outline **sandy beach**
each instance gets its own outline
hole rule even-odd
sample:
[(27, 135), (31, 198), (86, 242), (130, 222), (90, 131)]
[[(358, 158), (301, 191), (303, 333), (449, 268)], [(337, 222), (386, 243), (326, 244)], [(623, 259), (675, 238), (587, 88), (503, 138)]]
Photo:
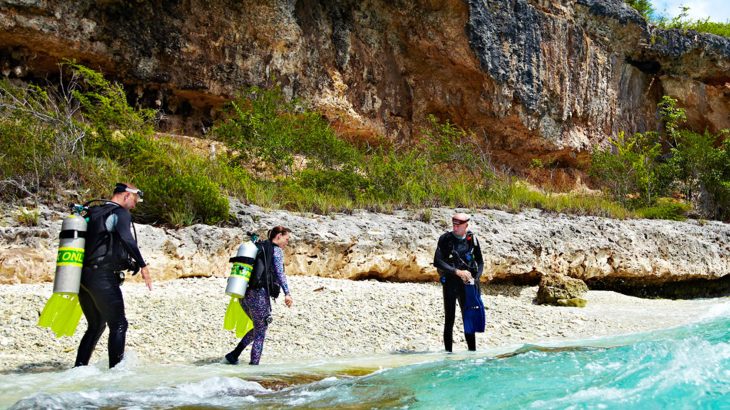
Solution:
[[(373, 281), (355, 281), (305, 276), (289, 276), (295, 306), (287, 309), (279, 297), (274, 307), (274, 320), (269, 329), (261, 365), (331, 357), (354, 357), (397, 352), (437, 352), (442, 350), (443, 310), (440, 285), (436, 283), (389, 283)], [(538, 288), (528, 287), (485, 285), (483, 289), (487, 316), (487, 332), (477, 335), (478, 349), (561, 340), (582, 339), (639, 332), (675, 326), (698, 319), (719, 300), (680, 300), (642, 299), (605, 291), (590, 291), (587, 295), (588, 307), (572, 308), (534, 305), (533, 300)], [(151, 293), (138, 281), (123, 284), (128, 321), (127, 352), (133, 351), (139, 361), (154, 363), (217, 363), (238, 341), (233, 333), (222, 329), (223, 318), (229, 299), (224, 293), (226, 278), (196, 278), (155, 283)], [(74, 336), (57, 339), (50, 330), (36, 326), (38, 317), (52, 291), (52, 284), (0, 285), (0, 372), (34, 371), (69, 368), (73, 364), (78, 344), (86, 325), (83, 317)], [(455, 326), (455, 352), (466, 350), (460, 317)], [(92, 362), (106, 361), (106, 331), (92, 358)], [(241, 358), (245, 364), (249, 353), (248, 348)]]

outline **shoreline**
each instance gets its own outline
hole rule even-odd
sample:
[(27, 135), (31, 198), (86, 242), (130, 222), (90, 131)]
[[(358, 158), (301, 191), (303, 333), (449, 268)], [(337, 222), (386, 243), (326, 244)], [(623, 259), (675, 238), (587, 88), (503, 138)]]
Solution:
[[(397, 283), (324, 278), (311, 276), (288, 276), (294, 302), (292, 309), (285, 308), (282, 296), (273, 305), (273, 321), (267, 333), (261, 365), (397, 353), (442, 352), (443, 310), (440, 285), (436, 283)], [(532, 304), (537, 288), (506, 285), (482, 285), (487, 319), (485, 334), (477, 334), (477, 349), (482, 350), (517, 345), (596, 338), (668, 328), (695, 321), (720, 301), (728, 298), (686, 300), (642, 299), (607, 291), (589, 291), (586, 296), (589, 304), (584, 308), (545, 306)], [(202, 364), (223, 363), (223, 355), (232, 349), (238, 340), (233, 333), (222, 328), (224, 315), (229, 299), (224, 292), (227, 279), (212, 277), (174, 280), (154, 283), (152, 293), (141, 283), (129, 281), (123, 285), (128, 322), (127, 347), (141, 362)], [(0, 331), (0, 373), (65, 370), (72, 367), (79, 341), (86, 327), (83, 316), (73, 337), (55, 338), (50, 329), (37, 327), (38, 316), (52, 292), (52, 283), (36, 284), (0, 285), (0, 316), (5, 324)], [(465, 351), (461, 320), (458, 313), (454, 330), (454, 353)], [(92, 356), (91, 363), (106, 362), (106, 331)], [(241, 363), (248, 362), (249, 346), (241, 357)]]

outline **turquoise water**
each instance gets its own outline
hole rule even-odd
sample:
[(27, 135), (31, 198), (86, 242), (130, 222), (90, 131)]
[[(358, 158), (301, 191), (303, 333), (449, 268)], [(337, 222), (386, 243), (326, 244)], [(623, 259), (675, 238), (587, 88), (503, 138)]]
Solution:
[[(555, 409), (575, 408), (640, 409), (730, 409), (730, 303), (718, 304), (711, 317), (687, 326), (640, 334), (559, 344), (529, 345), (505, 351), (489, 351), (449, 355), (430, 353), (380, 356), (375, 358), (254, 367), (217, 364), (194, 365), (160, 365), (136, 363), (133, 356), (114, 369), (107, 370), (101, 365), (58, 372), (0, 375), (0, 407), (19, 409), (55, 408), (268, 408), (369, 408), (460, 409), (483, 408), (503, 409), (522, 408)], [(273, 380), (290, 380), (317, 380), (272, 391), (262, 386)], [(347, 369), (375, 369), (388, 366), (364, 376), (343, 376)]]

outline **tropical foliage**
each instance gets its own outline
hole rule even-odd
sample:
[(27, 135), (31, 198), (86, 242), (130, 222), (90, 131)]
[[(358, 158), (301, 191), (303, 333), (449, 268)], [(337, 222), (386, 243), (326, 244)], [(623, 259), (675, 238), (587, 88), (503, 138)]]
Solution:
[(663, 125), (663, 131), (639, 133), (627, 137), (622, 131), (607, 147), (594, 149), (591, 173), (601, 181), (613, 198), (630, 208), (643, 209), (657, 207), (666, 208), (660, 212), (649, 212), (649, 215), (665, 215), (669, 208), (682, 213), (687, 210), (676, 201), (665, 200), (661, 197), (674, 197), (688, 202), (698, 212), (704, 216), (721, 219), (730, 218), (730, 141), (727, 130), (714, 135), (708, 132), (698, 133), (682, 128), (686, 118), (684, 110), (678, 107), (675, 99), (665, 96), (657, 106)]

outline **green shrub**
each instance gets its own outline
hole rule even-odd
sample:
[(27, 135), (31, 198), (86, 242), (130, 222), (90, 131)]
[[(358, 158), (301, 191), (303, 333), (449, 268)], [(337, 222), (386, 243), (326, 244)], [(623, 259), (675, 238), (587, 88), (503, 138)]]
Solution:
[(703, 33), (708, 33), (730, 38), (730, 22), (711, 22), (709, 18), (692, 20), (688, 17), (690, 8), (686, 6), (681, 6), (681, 12), (671, 20), (663, 16), (652, 20), (659, 27), (665, 29), (676, 29), (684, 31), (691, 30)]
[(605, 148), (596, 148), (592, 156), (591, 175), (602, 180), (617, 201), (624, 203), (648, 204), (652, 203), (665, 187), (666, 178), (662, 178), (665, 168), (659, 161), (661, 153), (661, 145), (657, 133), (637, 133), (627, 138), (623, 132), (619, 132), (618, 136), (610, 140), (610, 146)]
[(654, 206), (639, 208), (636, 212), (639, 217), (649, 219), (660, 219), (681, 221), (686, 219), (686, 213), (691, 209), (691, 205), (682, 201), (677, 200), (670, 198), (659, 198)]
[(655, 204), (656, 197), (679, 194), (690, 202), (702, 215), (723, 219), (730, 217), (730, 192), (727, 188), (730, 183), (730, 146), (727, 130), (714, 135), (708, 132), (701, 134), (682, 128), (686, 115), (683, 109), (679, 108), (675, 99), (665, 95), (657, 106), (664, 126), (663, 133), (653, 132), (638, 133), (631, 137), (625, 137), (622, 131), (616, 138), (611, 140), (611, 148), (595, 148), (592, 158), (591, 174), (600, 180), (616, 200), (633, 208), (642, 208), (639, 213), (659, 217), (665, 214), (665, 205)]
[(288, 175), (294, 173), (292, 168), (294, 155), (302, 155), (326, 167), (349, 163), (356, 160), (358, 153), (355, 148), (338, 138), (325, 120), (318, 114), (307, 109), (301, 101), (295, 100), (288, 101), (278, 86), (268, 91), (257, 87), (251, 87), (228, 105), (226, 112), (226, 120), (214, 128), (213, 135), (240, 153), (242, 163), (248, 162), (255, 158), (262, 160)]
[(351, 167), (346, 167), (342, 170), (322, 169), (306, 169), (298, 173), (295, 178), (301, 187), (308, 188), (316, 191), (328, 193), (332, 195), (338, 195), (345, 196), (353, 200), (360, 196), (369, 189), (370, 185), (369, 181), (364, 177), (360, 175)]
[(137, 214), (142, 222), (165, 222), (175, 226), (185, 226), (195, 223), (215, 224), (228, 220), (229, 205), (227, 199), (220, 194), (218, 185), (211, 181), (206, 176), (183, 173), (170, 174), (161, 173), (152, 175), (141, 175), (135, 179), (135, 184), (145, 191), (145, 201), (137, 206)]
[(95, 143), (98, 150), (105, 151), (103, 144), (109, 141), (114, 131), (139, 133), (143, 135), (151, 135), (153, 131), (153, 122), (156, 116), (156, 111), (148, 109), (136, 109), (128, 105), (125, 92), (121, 84), (110, 82), (100, 73), (84, 66), (73, 62), (65, 62), (62, 67), (70, 69), (72, 76), (71, 83), (80, 85), (71, 89), (71, 94), (81, 107), (84, 113), (85, 123), (90, 127), (92, 138), (86, 143)]
[(78, 159), (79, 186), (84, 188), (80, 194), (84, 201), (85, 200), (105, 198), (109, 198), (116, 182), (127, 181), (126, 170), (119, 163), (107, 157), (101, 157), (85, 156)]
[(40, 210), (37, 208), (32, 209), (28, 209), (22, 206), (16, 213), (16, 220), (20, 225), (29, 227), (38, 226), (40, 217)]
[(72, 114), (75, 109), (72, 103), (53, 93), (49, 93), (34, 85), (20, 86), (3, 79), (0, 83), (0, 143), (4, 149), (0, 153), (0, 177), (1, 183), (0, 196), (7, 199), (29, 196), (35, 197), (54, 188), (62, 182), (75, 180), (78, 174), (74, 167), (75, 160), (81, 153), (79, 141), (85, 134)]
[(430, 166), (442, 166), (457, 172), (466, 173), (488, 179), (492, 177), (491, 160), (489, 154), (482, 145), (478, 137), (473, 133), (452, 124), (448, 121), (442, 123), (433, 115), (428, 116), (429, 126), (422, 131), (422, 135), (419, 142), (415, 148), (420, 154), (427, 156)]
[(673, 167), (675, 178), (675, 186), (683, 195), (685, 199), (691, 200), (700, 211), (707, 216), (725, 220), (730, 214), (730, 192), (727, 187), (730, 182), (730, 141), (727, 130), (715, 135), (708, 132), (701, 134), (686, 130), (682, 130), (678, 133), (676, 146), (671, 149), (669, 163)]
[(633, 7), (635, 9), (648, 21), (653, 17), (654, 11), (650, 0), (626, 0), (626, 3)]

